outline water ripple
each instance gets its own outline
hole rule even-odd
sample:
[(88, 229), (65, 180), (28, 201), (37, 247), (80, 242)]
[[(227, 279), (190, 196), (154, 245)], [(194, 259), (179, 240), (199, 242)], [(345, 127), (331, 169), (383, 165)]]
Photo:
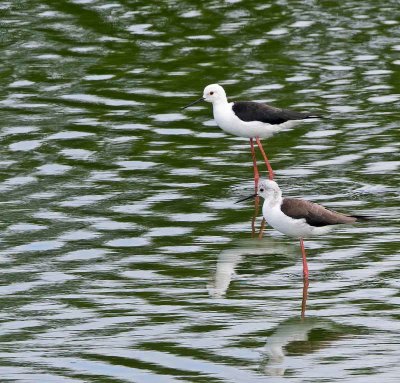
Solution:
[[(331, 4), (301, 2), (213, 1), (206, 5), (186, 1), (164, 3), (76, 0), (67, 2), (4, 2), (0, 6), (3, 27), (1, 159), (2, 231), (0, 236), (2, 349), (0, 356), (0, 374), (3, 381), (84, 382), (187, 382), (344, 381), (369, 382), (398, 380), (399, 340), (398, 319), (399, 260), (398, 111), (400, 90), (395, 75), (398, 64), (399, 6), (394, 0), (379, 4), (372, 1)], [(325, 236), (306, 240), (310, 277), (309, 286), (302, 281), (301, 253), (297, 240), (285, 237), (267, 226), (260, 240), (261, 211), (251, 202), (235, 205), (233, 201), (254, 190), (252, 163), (248, 140), (227, 135), (215, 125), (210, 104), (205, 103), (183, 111), (179, 108), (200, 96), (206, 83), (223, 83), (230, 100), (257, 100), (281, 107), (318, 112), (326, 118), (300, 124), (263, 142), (285, 196), (306, 198), (342, 212), (368, 215), (374, 219), (360, 225), (340, 227)], [(257, 153), (261, 177), (266, 175), (261, 156)]]

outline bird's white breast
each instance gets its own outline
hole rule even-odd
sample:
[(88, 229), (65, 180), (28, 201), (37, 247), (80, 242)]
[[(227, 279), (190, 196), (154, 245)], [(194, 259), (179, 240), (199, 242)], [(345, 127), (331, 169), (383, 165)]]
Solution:
[(299, 121), (288, 121), (282, 124), (273, 125), (257, 121), (243, 121), (236, 116), (232, 109), (233, 103), (223, 103), (219, 104), (213, 104), (213, 110), (214, 118), (217, 124), (221, 129), (230, 134), (242, 137), (253, 138), (257, 137), (262, 138), (267, 138), (284, 128), (288, 128), (296, 125)]

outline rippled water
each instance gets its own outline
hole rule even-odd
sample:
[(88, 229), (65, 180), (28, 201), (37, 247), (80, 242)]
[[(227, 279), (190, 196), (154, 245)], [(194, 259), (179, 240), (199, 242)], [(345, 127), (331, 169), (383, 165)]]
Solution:
[[(400, 11), (397, 1), (376, 2), (256, 1), (167, 1), (159, 3), (93, 0), (49, 1), (7, 1), (0, 4), (2, 57), (0, 105), (2, 120), (0, 153), (2, 224), (0, 243), (1, 279), (0, 375), (2, 381), (37, 382), (317, 382), (397, 382), (400, 371), (399, 189)], [(216, 81), (224, 85), (231, 99), (260, 100), (284, 107), (319, 112), (328, 118), (303, 124), (266, 141), (265, 147), (285, 195), (305, 197), (335, 209), (378, 217), (373, 222), (339, 229), (326, 236), (307, 241), (310, 272), (309, 286), (303, 285), (298, 243), (267, 228), (261, 241), (252, 232), (253, 205), (232, 203), (252, 190), (252, 168), (248, 140), (227, 136), (215, 126), (208, 103), (181, 112), (180, 107), (201, 96), (203, 86)], [(262, 219), (259, 215), (254, 223), (258, 232)]]

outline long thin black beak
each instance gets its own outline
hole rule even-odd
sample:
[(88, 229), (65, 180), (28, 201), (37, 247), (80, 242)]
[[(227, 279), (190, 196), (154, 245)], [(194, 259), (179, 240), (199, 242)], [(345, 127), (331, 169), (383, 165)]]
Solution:
[(256, 193), (254, 194), (239, 200), (235, 202), (235, 204), (238, 203), (248, 200), (252, 198), (258, 197), (257, 196), (258, 194)]
[(184, 109), (195, 104), (199, 102), (204, 101), (204, 97), (201, 97), (201, 98), (193, 102), (192, 102), (189, 104), (181, 108), (182, 109)]

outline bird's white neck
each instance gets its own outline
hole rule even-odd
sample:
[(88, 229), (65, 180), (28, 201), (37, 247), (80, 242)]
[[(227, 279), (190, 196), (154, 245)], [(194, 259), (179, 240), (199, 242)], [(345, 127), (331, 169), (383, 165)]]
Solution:
[(228, 104), (228, 101), (226, 97), (223, 97), (219, 98), (213, 101), (213, 108), (218, 108), (216, 107), (224, 106)]
[(281, 191), (274, 191), (274, 193), (273, 194), (268, 196), (269, 197), (265, 199), (264, 204), (268, 209), (279, 208), (280, 208), (283, 198), (282, 200), (282, 195)]

